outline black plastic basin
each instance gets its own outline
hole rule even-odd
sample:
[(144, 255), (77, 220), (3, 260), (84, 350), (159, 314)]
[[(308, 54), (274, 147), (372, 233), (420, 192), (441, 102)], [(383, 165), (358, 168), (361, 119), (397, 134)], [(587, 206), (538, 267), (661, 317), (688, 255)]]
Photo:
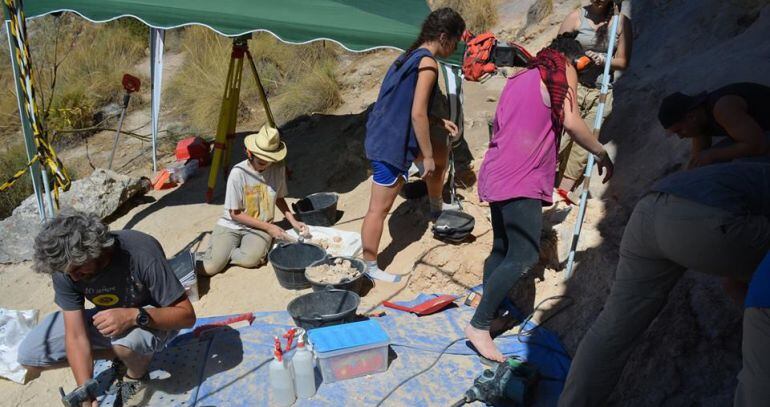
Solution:
[(309, 225), (320, 226), (331, 226), (335, 224), (337, 220), (337, 211), (338, 197), (336, 194), (323, 192), (309, 195), (293, 204), (294, 211), (300, 218), (303, 222)]
[(289, 289), (304, 289), (310, 287), (310, 283), (305, 276), (305, 269), (310, 265), (320, 260), (324, 259), (327, 255), (325, 250), (321, 247), (317, 245), (305, 243), (292, 243), (288, 244), (280, 244), (273, 249), (268, 255), (268, 259), (275, 271), (279, 284), (283, 287)]
[(305, 329), (309, 329), (340, 324), (354, 321), (356, 317), (356, 312), (360, 302), (360, 297), (355, 293), (347, 290), (329, 289), (313, 292), (297, 297), (288, 304), (287, 310), (293, 319), (296, 325)]
[(361, 291), (366, 264), (361, 260), (356, 258), (340, 256), (341, 257), (328, 257), (310, 265), (308, 268), (327, 264), (332, 265), (336, 259), (341, 259), (350, 261), (353, 267), (355, 267), (359, 272), (359, 276), (353, 279), (336, 284), (326, 284), (315, 281), (308, 277), (306, 269), (305, 276), (310, 283), (314, 291), (321, 291), (330, 288), (352, 291), (360, 295)]

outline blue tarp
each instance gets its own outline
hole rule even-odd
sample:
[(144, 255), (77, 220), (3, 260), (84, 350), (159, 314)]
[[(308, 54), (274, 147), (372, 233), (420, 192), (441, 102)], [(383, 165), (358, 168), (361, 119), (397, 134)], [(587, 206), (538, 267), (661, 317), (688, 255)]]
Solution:
[[(268, 363), (272, 360), (273, 336), (281, 336), (293, 323), (287, 312), (256, 312), (253, 325), (235, 329), (228, 327), (217, 328), (197, 338), (188, 333), (183, 333), (153, 359), (150, 374), (154, 391), (148, 405), (229, 406), (271, 406), (268, 384)], [(297, 401), (296, 406), (374, 405), (401, 381), (430, 365), (448, 343), (463, 336), (463, 329), (473, 314), (473, 308), (460, 305), (430, 316), (420, 317), (408, 313), (387, 309), (388, 316), (376, 318), (391, 338), (390, 363), (387, 372), (334, 383), (322, 383), (313, 399)], [(476, 354), (462, 340), (450, 347), (433, 368), (402, 386), (382, 405), (389, 406), (446, 406), (460, 399), (484, 368)], [(529, 322), (523, 329), (532, 333), (527, 336), (498, 337), (495, 342), (504, 354), (518, 356), (534, 365), (546, 379), (539, 382), (535, 399), (535, 406), (555, 406), (570, 365), (570, 358), (554, 333)], [(197, 326), (228, 317), (200, 318)], [(101, 405), (112, 405), (115, 396), (106, 396)], [(109, 364), (100, 361), (95, 371), (104, 371)]]

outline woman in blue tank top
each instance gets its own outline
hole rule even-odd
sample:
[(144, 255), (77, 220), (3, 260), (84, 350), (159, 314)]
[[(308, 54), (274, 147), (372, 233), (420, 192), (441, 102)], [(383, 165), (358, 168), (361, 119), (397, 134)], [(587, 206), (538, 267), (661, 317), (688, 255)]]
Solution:
[[(428, 110), (439, 70), (434, 57), (447, 57), (454, 52), (465, 27), (462, 17), (455, 11), (449, 8), (441, 8), (432, 12), (423, 23), (420, 35), (410, 48), (391, 65), (384, 79), (376, 102), (367, 119), (365, 144), (366, 156), (371, 161), (373, 177), (369, 207), (362, 226), (363, 257), (367, 264), (367, 274), (373, 278), (389, 281), (397, 281), (398, 277), (380, 270), (377, 265), (377, 257), (384, 221), (406, 179), (408, 169), (413, 161), (422, 159), (425, 177), (430, 176), (435, 169), (430, 138)], [(457, 127), (450, 121), (441, 119), (450, 133), (457, 133)]]

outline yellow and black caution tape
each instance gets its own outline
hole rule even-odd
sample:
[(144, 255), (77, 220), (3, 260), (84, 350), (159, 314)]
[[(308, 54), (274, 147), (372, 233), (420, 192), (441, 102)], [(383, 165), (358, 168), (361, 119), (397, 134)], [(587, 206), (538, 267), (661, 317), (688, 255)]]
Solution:
[(0, 192), (1, 192), (13, 186), (17, 181), (19, 179), (28, 171), (32, 164), (38, 161), (39, 157), (36, 155), (25, 167), (15, 173), (13, 176), (0, 186)]
[(15, 183), (35, 162), (39, 162), (52, 176), (52, 190), (56, 207), (58, 207), (59, 190), (67, 191), (71, 184), (70, 178), (51, 144), (47, 133), (41, 121), (42, 117), (39, 107), (36, 102), (33, 71), (32, 71), (30, 53), (27, 40), (26, 22), (23, 10), (23, 0), (3, 0), (9, 13), (10, 27), (9, 34), (13, 48), (13, 52), (18, 66), (25, 112), (33, 133), (33, 137), (37, 151), (36, 155), (23, 169), (18, 172), (8, 181), (0, 186), (0, 191), (7, 189)]

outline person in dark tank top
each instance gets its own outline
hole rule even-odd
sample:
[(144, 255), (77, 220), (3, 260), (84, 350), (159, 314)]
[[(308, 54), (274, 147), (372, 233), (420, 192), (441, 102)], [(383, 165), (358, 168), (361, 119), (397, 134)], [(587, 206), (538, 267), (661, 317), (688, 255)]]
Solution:
[[(662, 125), (669, 134), (675, 134), (682, 138), (689, 138), (692, 143), (691, 157), (687, 167), (693, 168), (719, 162), (726, 162), (740, 158), (769, 156), (770, 150), (770, 87), (755, 83), (731, 83), (711, 92), (705, 92), (692, 96), (677, 92), (666, 96), (661, 103), (658, 117)], [(712, 146), (714, 137), (727, 137), (727, 141)]]

